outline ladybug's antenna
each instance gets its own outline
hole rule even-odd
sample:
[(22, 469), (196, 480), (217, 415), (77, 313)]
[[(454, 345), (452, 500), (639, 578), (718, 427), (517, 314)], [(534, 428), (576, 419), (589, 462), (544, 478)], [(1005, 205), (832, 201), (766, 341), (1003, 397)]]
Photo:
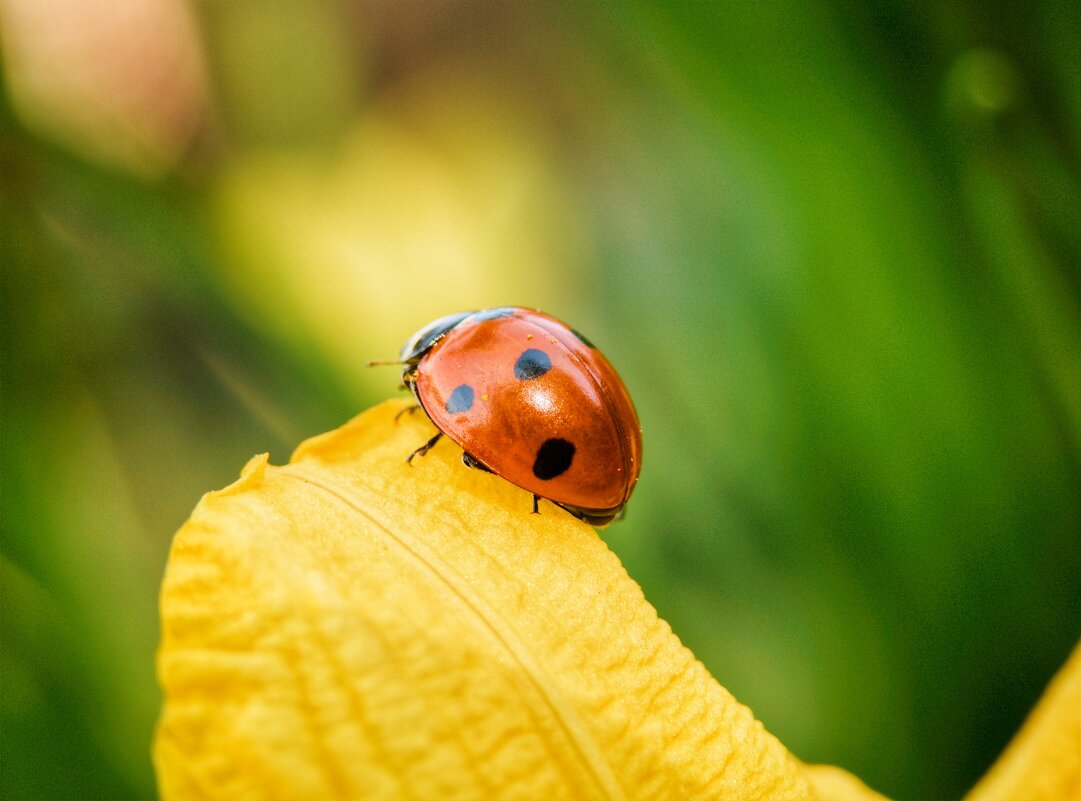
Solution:
[(366, 367), (397, 365), (405, 365), (407, 362), (400, 360), (375, 360), (366, 362)]

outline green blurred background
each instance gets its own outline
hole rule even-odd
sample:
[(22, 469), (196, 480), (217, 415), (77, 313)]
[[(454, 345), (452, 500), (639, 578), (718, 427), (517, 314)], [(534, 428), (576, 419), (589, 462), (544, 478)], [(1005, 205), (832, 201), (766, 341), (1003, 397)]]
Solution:
[(617, 365), (636, 399), (645, 433), (645, 468), (626, 520), (603, 534), (663, 617), (718, 678), (803, 760), (840, 764), (894, 799), (959, 798), (999, 752), (1081, 634), (1081, 7), (1075, 2), (799, 2), (771, 3), (238, 2), (185, 5), (183, 0), (7, 0), (1, 5), (0, 238), (3, 296), (1, 791), (4, 798), (151, 798), (155, 791), (148, 751), (160, 698), (155, 684), (156, 594), (171, 536), (204, 491), (230, 483), (251, 454), (268, 450), (280, 464), (297, 443), (396, 393), (396, 373), (363, 368), (366, 359), (393, 356), (413, 329), (447, 312), (509, 303), (544, 308), (589, 334)]

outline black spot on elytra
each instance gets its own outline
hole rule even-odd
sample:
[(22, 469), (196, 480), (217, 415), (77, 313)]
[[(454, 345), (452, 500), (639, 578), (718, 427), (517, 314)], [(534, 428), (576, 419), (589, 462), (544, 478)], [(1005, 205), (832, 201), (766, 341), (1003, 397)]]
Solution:
[(455, 414), (467, 412), (472, 407), (474, 400), (474, 391), (472, 387), (466, 384), (462, 384), (455, 388), (446, 402), (445, 406), (448, 412)]
[(552, 365), (550, 358), (545, 352), (537, 349), (530, 348), (525, 350), (518, 358), (514, 366), (514, 375), (519, 380), (531, 380), (542, 376), (551, 369)]
[(575, 451), (575, 446), (569, 441), (558, 438), (550, 438), (545, 441), (538, 450), (533, 467), (533, 472), (536, 477), (542, 480), (549, 480), (563, 474), (571, 465)]

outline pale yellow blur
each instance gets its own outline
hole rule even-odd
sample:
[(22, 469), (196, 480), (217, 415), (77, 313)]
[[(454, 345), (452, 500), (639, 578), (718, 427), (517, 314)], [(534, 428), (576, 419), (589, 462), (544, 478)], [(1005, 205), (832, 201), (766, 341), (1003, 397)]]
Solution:
[(414, 87), (392, 92), (358, 119), (343, 143), (334, 151), (253, 151), (229, 164), (218, 191), (219, 229), (225, 257), (224, 286), (239, 308), (259, 326), (302, 345), (311, 337), (351, 385), (365, 389), (389, 388), (396, 380), (364, 368), (367, 359), (394, 358), (406, 338), (420, 326), (452, 312), (505, 304), (547, 308), (581, 283), (575, 279), (587, 260), (573, 205), (562, 193), (544, 143), (507, 108), (499, 105), (497, 89), (461, 76), (427, 76)]

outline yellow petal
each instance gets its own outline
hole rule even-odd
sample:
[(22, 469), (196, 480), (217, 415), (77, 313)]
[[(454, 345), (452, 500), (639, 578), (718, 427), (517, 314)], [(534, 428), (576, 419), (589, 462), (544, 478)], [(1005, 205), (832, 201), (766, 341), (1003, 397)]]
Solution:
[(886, 797), (872, 790), (856, 777), (837, 767), (826, 765), (804, 765), (804, 774), (818, 798), (830, 801), (887, 801)]
[(174, 541), (162, 592), (163, 640), (158, 665), (166, 700), (153, 751), (163, 799), (371, 799), (532, 798), (813, 799), (800, 764), (712, 678), (658, 616), (594, 530), (547, 503), (530, 516), (531, 496), (492, 475), (462, 467), (459, 449), (445, 439), (410, 468), (403, 458), (434, 431), (421, 413), (393, 421), (403, 402), (388, 402), (301, 446), (287, 467), (268, 466), (265, 456), (251, 460), (238, 483), (204, 497)]
[(1017, 735), (989, 772), (966, 797), (965, 801), (1077, 801), (1081, 796), (1081, 644), (1074, 649), (1066, 664), (1055, 677)]

